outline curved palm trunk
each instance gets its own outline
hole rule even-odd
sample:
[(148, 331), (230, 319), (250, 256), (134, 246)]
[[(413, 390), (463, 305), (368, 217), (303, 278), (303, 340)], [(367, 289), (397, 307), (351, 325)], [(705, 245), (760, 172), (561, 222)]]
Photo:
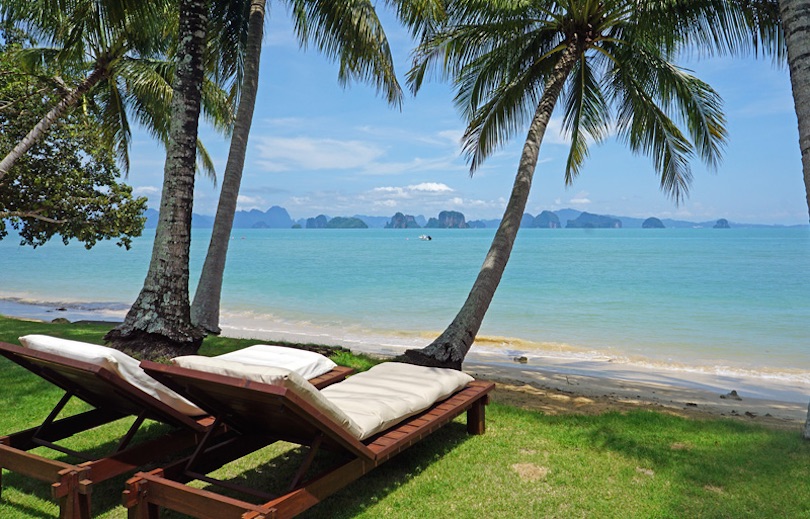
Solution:
[(220, 333), (219, 322), (221, 291), (228, 247), (234, 218), (244, 165), (249, 134), (252, 122), (258, 88), (259, 69), (265, 13), (266, 0), (251, 0), (244, 74), (241, 94), (231, 141), (228, 159), (224, 173), (219, 201), (208, 250), (191, 308), (191, 319), (194, 324), (211, 333)]
[(78, 87), (63, 97), (61, 101), (54, 106), (8, 154), (0, 162), (0, 181), (6, 175), (17, 161), (35, 144), (44, 138), (50, 128), (66, 111), (77, 103), (80, 98), (108, 76), (109, 72), (105, 64), (97, 62), (93, 71)]
[(522, 153), (513, 189), (503, 217), (477, 278), (465, 302), (453, 321), (442, 334), (429, 345), (421, 350), (407, 350), (403, 356), (406, 361), (416, 364), (460, 369), (463, 361), (474, 341), (506, 267), (520, 224), (530, 191), (532, 180), (544, 134), (562, 88), (575, 63), (579, 52), (575, 41), (568, 46), (549, 79), (529, 129)]
[(808, 405), (808, 414), (803, 433), (803, 438), (809, 440), (810, 440), (810, 405)]
[(810, 0), (780, 0), (781, 17), (787, 45), (789, 67), (796, 113), (798, 119), (799, 141), (802, 158), (803, 172), (809, 215), (810, 213)]
[(171, 122), (160, 211), (150, 266), (141, 292), (121, 325), (107, 334), (105, 338), (123, 349), (140, 352), (148, 356), (196, 353), (204, 336), (203, 332), (192, 325), (190, 318), (188, 285), (189, 277), (189, 256), (196, 154), (196, 146), (203, 74), (203, 54), (207, 21), (205, 0), (182, 0), (180, 4), (179, 40), (176, 73), (171, 104)]

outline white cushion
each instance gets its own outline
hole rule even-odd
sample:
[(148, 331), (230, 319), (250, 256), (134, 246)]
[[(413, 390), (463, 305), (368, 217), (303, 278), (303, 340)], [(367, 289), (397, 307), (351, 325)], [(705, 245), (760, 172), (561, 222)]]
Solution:
[(140, 367), (139, 361), (116, 349), (94, 344), (64, 339), (43, 335), (29, 335), (18, 338), (22, 345), (31, 349), (80, 361), (98, 366), (118, 375), (123, 379), (142, 391), (168, 405), (179, 412), (188, 416), (196, 416), (204, 413), (199, 408), (184, 398), (146, 374)]
[(300, 375), (294, 371), (280, 367), (250, 365), (235, 361), (225, 360), (220, 357), (192, 356), (182, 356), (171, 360), (178, 366), (189, 369), (236, 378), (240, 380), (248, 380), (283, 387), (288, 389), (307, 401), (356, 436), (360, 429), (338, 408), (325, 399), (316, 388)]
[(284, 368), (295, 372), (307, 379), (311, 379), (327, 373), (337, 366), (333, 361), (323, 355), (315, 352), (294, 348), (272, 345), (259, 344), (214, 357), (223, 360), (240, 362), (244, 364), (256, 366), (268, 366)]
[(382, 363), (339, 383), (331, 385), (319, 391), (296, 372), (271, 366), (255, 366), (214, 357), (196, 356), (185, 356), (173, 359), (174, 364), (185, 368), (284, 387), (306, 400), (320, 411), (345, 428), (347, 432), (359, 440), (363, 440), (400, 422), (428, 408), (436, 402), (444, 399), (466, 386), (473, 378), (462, 372), (450, 369), (432, 368), (392, 362)]
[(250, 380), (273, 385), (283, 385), (283, 381), (293, 372), (288, 369), (270, 366), (258, 366), (220, 358), (196, 355), (175, 357), (171, 362), (180, 367), (204, 372), (232, 377), (246, 380)]
[(398, 423), (407, 418), (427, 409), (436, 402), (447, 398), (467, 385), (473, 378), (462, 372), (450, 369), (431, 368), (403, 363), (387, 362), (372, 367), (369, 371), (359, 373), (340, 383), (329, 386), (321, 390), (321, 394), (355, 424), (350, 430), (358, 439), (365, 439)]

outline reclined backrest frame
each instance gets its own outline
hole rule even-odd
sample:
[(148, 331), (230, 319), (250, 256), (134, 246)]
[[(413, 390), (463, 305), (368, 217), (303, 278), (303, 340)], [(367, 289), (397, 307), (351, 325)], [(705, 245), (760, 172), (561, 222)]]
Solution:
[[(151, 461), (158, 460), (194, 446), (211, 430), (214, 420), (206, 414), (194, 418), (184, 415), (158, 399), (133, 386), (108, 370), (93, 364), (6, 343), (0, 341), (0, 354), (65, 391), (65, 394), (41, 424), (26, 430), (0, 436), (0, 467), (51, 484), (52, 497), (60, 503), (60, 517), (85, 519), (91, 517), (90, 498), (93, 484), (133, 471)], [(40, 456), (27, 452), (37, 447), (44, 446), (81, 459), (81, 454), (57, 445), (58, 441), (128, 416), (136, 417), (132, 425), (109, 454), (77, 463), (69, 463)], [(130, 442), (147, 418), (172, 426), (172, 431), (157, 438), (130, 446)], [(76, 415), (57, 419), (60, 412), (69, 400), (75, 397), (87, 402), (94, 408)], [(340, 367), (311, 381), (318, 385), (324, 386), (344, 378), (354, 370), (350, 368)], [(225, 441), (226, 428), (218, 427), (214, 430), (218, 439)], [(2, 480), (0, 471), (0, 496), (2, 491)]]
[[(182, 483), (199, 478), (201, 471), (176, 464), (146, 473), (139, 473), (128, 481), (123, 500), (133, 518), (157, 518), (160, 506), (203, 519), (291, 517), (310, 507), (443, 426), (465, 411), (468, 415), (468, 433), (483, 434), (485, 420), (484, 407), (488, 402), (488, 394), (495, 387), (492, 382), (475, 381), (445, 400), (389, 429), (362, 441), (353, 437), (343, 427), (293, 391), (285, 388), (213, 374), (195, 372), (176, 367), (143, 362), (142, 367), (153, 377), (211, 413), (228, 426), (242, 435), (241, 445), (254, 444), (258, 448), (280, 439), (311, 447), (311, 451), (294, 477), (288, 493), (271, 498), (262, 504), (252, 503), (193, 488)], [(321, 446), (344, 452), (344, 461), (307, 480), (302, 477), (314, 453)], [(213, 460), (199, 459), (205, 471), (214, 469), (245, 454), (237, 450), (227, 453), (212, 449)], [(218, 483), (214, 480), (202, 479), (210, 483)]]

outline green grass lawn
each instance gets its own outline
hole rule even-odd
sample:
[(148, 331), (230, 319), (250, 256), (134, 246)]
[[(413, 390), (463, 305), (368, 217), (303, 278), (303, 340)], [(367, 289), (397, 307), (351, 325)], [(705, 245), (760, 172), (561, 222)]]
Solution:
[[(567, 518), (810, 518), (810, 442), (802, 441), (799, 427), (794, 431), (774, 430), (730, 420), (692, 420), (655, 412), (608, 413), (596, 416), (548, 415), (497, 404), (497, 394), (487, 410), (487, 433), (482, 436), (466, 436), (463, 417), (300, 516), (307, 518), (462, 518), (471, 517), (532, 518), (550, 517)], [(0, 363), (0, 435), (39, 424), (62, 393), (25, 370), (3, 359)], [(271, 446), (220, 470), (219, 476), (237, 478), (270, 489), (277, 484), (276, 477), (293, 469), (303, 453), (285, 444)], [(50, 500), (48, 486), (4, 471), (0, 518), (56, 518), (57, 506)], [(18, 335), (40, 333), (99, 343), (108, 326), (30, 323), (0, 317), (0, 340), (17, 344)], [(125, 518), (127, 512), (118, 505), (125, 477), (95, 486), (92, 505), (96, 518)], [(106, 443), (125, 430), (130, 421), (123, 420), (104, 427), (101, 431), (73, 439), (70, 446), (92, 448)], [(211, 337), (204, 342), (202, 354), (218, 354), (258, 342)], [(338, 351), (337, 363), (365, 369), (374, 361)], [(152, 426), (146, 433), (159, 434), (160, 426)], [(166, 511), (164, 518), (179, 517)]]

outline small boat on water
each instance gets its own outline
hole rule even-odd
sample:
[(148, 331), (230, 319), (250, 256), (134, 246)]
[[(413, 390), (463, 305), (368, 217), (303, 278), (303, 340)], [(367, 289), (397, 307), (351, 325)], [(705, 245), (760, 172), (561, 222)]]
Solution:
[(428, 241), (432, 240), (432, 236), (423, 234), (419, 236), (419, 239), (424, 241)]

